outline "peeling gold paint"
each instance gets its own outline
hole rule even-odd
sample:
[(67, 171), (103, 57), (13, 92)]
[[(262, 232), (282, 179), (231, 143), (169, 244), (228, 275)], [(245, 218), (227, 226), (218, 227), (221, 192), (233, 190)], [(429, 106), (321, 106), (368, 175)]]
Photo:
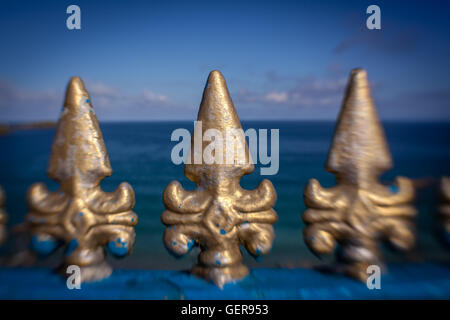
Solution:
[(371, 95), (366, 70), (356, 69), (352, 71), (327, 160), (326, 169), (335, 175), (337, 185), (328, 189), (323, 188), (316, 179), (311, 179), (304, 190), (304, 200), (307, 208), (302, 217), (305, 223), (304, 238), (307, 245), (315, 254), (333, 253), (337, 242), (342, 248), (339, 258), (345, 273), (363, 281), (367, 279), (366, 269), (370, 265), (378, 265), (382, 268), (382, 259), (378, 245), (378, 241), (387, 240), (396, 248), (405, 250), (413, 247), (415, 240), (413, 220), (417, 212), (411, 204), (414, 197), (414, 190), (411, 180), (399, 176), (391, 188), (380, 183), (377, 178), (392, 167), (392, 161), (382, 126), (378, 118)]
[(106, 177), (112, 175), (112, 169), (99, 125), (88, 94), (80, 78), (75, 77), (70, 80), (66, 93), (64, 108), (59, 119), (52, 148), (48, 172), (49, 177), (60, 183), (60, 189), (55, 192), (50, 192), (42, 182), (31, 186), (28, 193), (28, 203), (30, 211), (26, 217), (31, 226), (31, 232), (37, 242), (44, 241), (51, 243), (62, 242), (66, 248), (66, 255), (62, 270), (63, 274), (67, 265), (78, 265), (81, 269), (82, 281), (88, 282), (105, 278), (111, 274), (112, 268), (106, 263), (103, 246), (108, 245), (115, 254), (124, 255), (132, 251), (135, 239), (134, 227), (137, 223), (137, 216), (132, 210), (135, 204), (134, 191), (128, 183), (121, 183), (114, 192), (103, 192), (100, 187), (100, 182)]
[[(164, 235), (164, 243), (167, 249), (177, 255), (187, 254), (195, 244), (201, 248), (197, 263), (192, 270), (193, 274), (213, 282), (222, 288), (225, 283), (241, 279), (249, 273), (248, 268), (242, 264), (242, 256), (239, 245), (243, 244), (250, 253), (256, 256), (267, 253), (271, 248), (274, 237), (273, 224), (277, 219), (277, 213), (272, 209), (276, 200), (276, 191), (269, 180), (263, 180), (255, 190), (245, 190), (239, 185), (242, 176), (253, 172), (254, 167), (249, 154), (246, 141), (237, 139), (237, 150), (245, 150), (245, 162), (238, 164), (236, 153), (233, 153), (236, 158), (231, 164), (197, 164), (193, 161), (185, 165), (185, 176), (198, 185), (195, 191), (185, 191), (178, 181), (171, 182), (165, 189), (163, 199), (166, 208), (161, 217), (162, 222), (167, 226)], [(225, 138), (227, 129), (243, 129), (229, 94), (225, 80), (219, 71), (212, 71), (209, 76), (198, 114), (198, 121), (202, 121), (202, 133), (209, 129), (217, 129)], [(190, 157), (195, 157), (195, 152), (204, 152), (204, 145), (197, 151), (194, 145), (195, 135), (193, 135), (191, 146), (192, 153)], [(224, 155), (227, 150), (224, 143)]]

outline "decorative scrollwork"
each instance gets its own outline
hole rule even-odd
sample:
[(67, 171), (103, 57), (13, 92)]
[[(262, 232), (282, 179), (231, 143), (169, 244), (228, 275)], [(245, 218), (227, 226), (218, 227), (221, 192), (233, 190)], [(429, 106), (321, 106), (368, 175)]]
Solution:
[(372, 100), (366, 72), (360, 69), (354, 69), (351, 75), (328, 157), (326, 169), (336, 176), (337, 186), (327, 189), (323, 188), (316, 179), (311, 179), (304, 190), (304, 200), (307, 208), (302, 217), (305, 223), (304, 238), (308, 247), (316, 254), (332, 253), (338, 243), (340, 245), (339, 258), (343, 264), (345, 273), (363, 281), (367, 279), (366, 267), (374, 264), (382, 266), (382, 261), (378, 241), (387, 240), (396, 248), (404, 250), (410, 249), (415, 244), (414, 226), (412, 221), (417, 212), (411, 204), (414, 198), (414, 187), (409, 179), (399, 176), (391, 187), (383, 185), (378, 181), (378, 176), (392, 167), (392, 161), (388, 146)]
[[(211, 281), (222, 288), (225, 283), (235, 281), (248, 275), (248, 268), (242, 264), (242, 256), (239, 245), (243, 244), (252, 255), (257, 256), (267, 253), (271, 248), (274, 237), (273, 224), (277, 219), (277, 213), (272, 209), (276, 200), (276, 192), (270, 180), (263, 180), (255, 190), (245, 190), (239, 185), (242, 176), (253, 172), (254, 168), (249, 156), (246, 139), (238, 140), (240, 150), (245, 150), (246, 160), (239, 164), (234, 158), (231, 165), (218, 163), (186, 164), (185, 175), (198, 186), (195, 191), (185, 191), (178, 181), (171, 182), (165, 189), (163, 199), (166, 209), (160, 218), (167, 227), (164, 234), (164, 243), (167, 249), (178, 256), (186, 254), (196, 245), (201, 248), (197, 263), (192, 270), (193, 274)], [(226, 129), (242, 129), (240, 122), (232, 102), (224, 79), (219, 71), (212, 71), (209, 76), (198, 115), (198, 121), (202, 121), (203, 132), (209, 129), (216, 129), (226, 137)], [(194, 150), (194, 135), (191, 150)]]
[(109, 158), (98, 122), (88, 94), (80, 78), (74, 76), (68, 85), (64, 107), (58, 123), (52, 149), (48, 171), (49, 176), (60, 183), (60, 189), (55, 192), (49, 191), (43, 183), (37, 183), (30, 187), (28, 194), (28, 203), (30, 210), (27, 219), (31, 226), (33, 248), (40, 254), (49, 254), (61, 245), (65, 245), (65, 260), (62, 269), (69, 265), (78, 265), (81, 269), (82, 281), (89, 282), (107, 277), (112, 273), (112, 269), (106, 262), (103, 246), (107, 246), (115, 256), (124, 256), (132, 251), (135, 239), (134, 227), (137, 223), (137, 216), (132, 210), (135, 204), (134, 191), (128, 183), (121, 183), (114, 192), (103, 192), (100, 187), (101, 180), (112, 174)]

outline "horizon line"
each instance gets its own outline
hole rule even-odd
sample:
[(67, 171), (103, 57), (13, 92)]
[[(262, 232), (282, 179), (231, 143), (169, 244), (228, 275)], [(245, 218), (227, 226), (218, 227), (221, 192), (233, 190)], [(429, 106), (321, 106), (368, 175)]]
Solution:
[[(101, 123), (140, 123), (163, 122), (193, 122), (198, 120), (196, 119), (147, 119), (143, 120), (137, 119), (130, 119), (128, 120), (97, 120)], [(286, 118), (266, 119), (245, 119), (245, 118), (240, 120), (243, 122), (271, 122), (269, 121), (278, 122), (336, 122), (337, 119), (291, 119)], [(450, 124), (450, 119), (404, 119), (400, 118), (398, 119), (379, 119), (383, 123), (446, 123)], [(58, 120), (19, 120), (21, 121), (0, 122), (0, 125), (8, 126), (38, 124), (53, 123), (57, 124)]]

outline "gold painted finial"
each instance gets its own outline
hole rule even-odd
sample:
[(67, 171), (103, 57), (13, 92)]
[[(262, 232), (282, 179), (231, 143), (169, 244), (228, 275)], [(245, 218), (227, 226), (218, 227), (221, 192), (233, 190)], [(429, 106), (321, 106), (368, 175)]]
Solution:
[(440, 199), (441, 201), (439, 209), (439, 218), (438, 216), (440, 226), (443, 228), (443, 232), (444, 242), (450, 246), (450, 177), (442, 177), (440, 185)]
[(6, 229), (7, 217), (6, 213), (3, 208), (5, 201), (5, 196), (3, 188), (0, 185), (0, 245), (1, 245), (5, 242), (7, 235)]
[(307, 208), (302, 217), (307, 226), (304, 230), (304, 239), (309, 248), (317, 254), (333, 253), (337, 242), (341, 247), (339, 258), (345, 273), (363, 281), (367, 279), (366, 269), (370, 265), (382, 266), (381, 255), (378, 246), (378, 241), (387, 240), (397, 248), (405, 250), (411, 248), (415, 241), (412, 221), (417, 212), (410, 204), (414, 198), (414, 189), (411, 181), (403, 177), (397, 177), (395, 183), (390, 187), (381, 184), (377, 179), (381, 174), (392, 167), (392, 161), (383, 129), (378, 117), (371, 95), (366, 70), (354, 69), (351, 74), (326, 164), (326, 169), (335, 175), (337, 185), (329, 189), (324, 189), (316, 179), (311, 179), (304, 190), (304, 198)]
[(30, 210), (27, 219), (31, 226), (33, 248), (40, 253), (48, 254), (55, 250), (61, 243), (66, 246), (65, 260), (61, 270), (65, 274), (67, 265), (76, 265), (80, 267), (82, 281), (88, 282), (108, 277), (112, 272), (112, 268), (106, 263), (103, 246), (107, 245), (111, 252), (117, 256), (123, 256), (131, 252), (134, 245), (135, 235), (134, 227), (137, 223), (137, 216), (132, 210), (135, 204), (134, 191), (128, 183), (121, 183), (114, 192), (103, 192), (100, 187), (101, 180), (112, 174), (109, 158), (98, 122), (88, 94), (81, 79), (74, 76), (68, 84), (64, 106), (58, 122), (52, 148), (48, 170), (48, 176), (60, 183), (60, 189), (55, 192), (49, 191), (44, 184), (38, 183), (30, 187), (28, 194), (28, 203)]
[[(252, 255), (257, 256), (267, 253), (271, 248), (274, 237), (273, 224), (277, 219), (277, 213), (272, 209), (276, 200), (276, 192), (270, 180), (263, 180), (256, 190), (245, 190), (240, 185), (241, 176), (251, 173), (254, 169), (245, 139), (233, 139), (235, 148), (229, 151), (226, 141), (222, 141), (223, 149), (223, 161), (206, 164), (202, 156), (206, 149), (202, 141), (203, 135), (207, 130), (216, 129), (224, 139), (231, 129), (242, 130), (241, 124), (229, 94), (224, 77), (219, 71), (212, 71), (209, 76), (203, 95), (196, 126), (201, 122), (200, 137), (196, 137), (196, 128), (192, 138), (191, 149), (185, 169), (185, 175), (198, 186), (195, 191), (185, 191), (178, 181), (171, 182), (164, 191), (163, 201), (166, 208), (160, 219), (167, 227), (164, 234), (164, 243), (167, 249), (178, 256), (187, 254), (195, 244), (201, 248), (197, 263), (192, 270), (193, 274), (213, 282), (221, 288), (226, 283), (241, 279), (249, 273), (248, 268), (242, 264), (242, 255), (238, 245), (243, 244)], [(240, 158), (234, 150), (239, 150), (246, 155)], [(225, 161), (226, 154), (230, 154), (231, 161)]]

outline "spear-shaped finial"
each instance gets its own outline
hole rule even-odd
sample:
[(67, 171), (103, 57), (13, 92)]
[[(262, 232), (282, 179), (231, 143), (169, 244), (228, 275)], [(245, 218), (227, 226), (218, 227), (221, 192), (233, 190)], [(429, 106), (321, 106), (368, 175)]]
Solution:
[[(185, 175), (197, 184), (197, 189), (193, 191), (185, 191), (178, 181), (171, 182), (165, 189), (163, 199), (166, 210), (162, 215), (161, 220), (167, 227), (164, 234), (164, 244), (168, 250), (179, 256), (187, 254), (195, 244), (201, 248), (197, 263), (192, 270), (193, 274), (212, 281), (221, 288), (226, 283), (238, 280), (248, 275), (248, 268), (242, 264), (242, 255), (238, 245), (243, 244), (252, 255), (257, 256), (266, 253), (270, 250), (274, 236), (272, 224), (277, 221), (277, 213), (272, 209), (276, 200), (276, 193), (271, 182), (264, 179), (256, 190), (245, 190), (240, 185), (240, 180), (243, 175), (251, 173), (254, 169), (239, 119), (229, 94), (225, 80), (219, 71), (212, 71), (209, 76), (204, 92), (192, 141), (191, 152), (187, 158), (188, 162), (185, 167)], [(209, 144), (205, 146), (202, 139), (210, 134), (214, 135), (214, 139), (209, 138), (215, 146), (212, 151)], [(209, 154), (211, 159), (207, 159)]]
[(121, 183), (115, 191), (110, 193), (101, 191), (100, 184), (102, 179), (112, 174), (109, 158), (91, 101), (82, 81), (79, 77), (73, 77), (68, 84), (64, 106), (57, 126), (48, 169), (48, 175), (60, 183), (60, 189), (56, 192), (51, 192), (41, 183), (33, 185), (28, 191), (28, 202), (30, 209), (27, 219), (30, 223), (33, 236), (32, 243), (35, 250), (43, 254), (48, 254), (62, 244), (66, 247), (65, 259), (62, 270), (65, 274), (67, 265), (78, 265), (81, 269), (81, 280), (86, 282), (105, 278), (111, 274), (112, 268), (106, 263), (103, 246), (107, 245), (112, 253), (118, 256), (123, 256), (130, 252), (134, 246), (135, 234), (134, 227), (137, 223), (137, 216), (132, 210), (135, 203), (133, 188), (127, 183)]
[(7, 216), (6, 213), (3, 208), (5, 201), (5, 195), (2, 187), (0, 185), (0, 245), (2, 245), (6, 239), (7, 234), (6, 231)]
[(443, 230), (442, 234), (446, 245), (450, 246), (450, 177), (442, 177), (440, 185), (440, 201), (441, 201), (439, 209), (439, 223)]
[(361, 69), (354, 69), (351, 74), (343, 104), (338, 120), (328, 158), (326, 169), (335, 174), (339, 182), (346, 182), (362, 186), (377, 179), (380, 174), (392, 168), (392, 159), (386, 141), (385, 134), (378, 118), (377, 113), (371, 95), (366, 71)]
[(372, 99), (366, 71), (361, 69), (356, 69), (352, 71), (325, 168), (336, 176), (337, 186), (325, 190), (316, 179), (311, 179), (305, 188), (304, 197), (308, 209), (303, 213), (303, 220), (307, 226), (304, 231), (305, 242), (313, 252), (319, 254), (330, 253), (334, 250), (337, 242), (341, 247), (340, 260), (343, 264), (344, 272), (363, 281), (367, 279), (366, 269), (370, 265), (382, 266), (381, 256), (378, 247), (378, 241), (387, 240), (399, 249), (410, 249), (414, 244), (415, 239), (412, 220), (417, 211), (410, 205), (414, 197), (414, 189), (410, 180), (399, 176), (391, 187), (383, 185), (378, 181), (379, 175), (391, 168), (392, 162), (385, 136)]

